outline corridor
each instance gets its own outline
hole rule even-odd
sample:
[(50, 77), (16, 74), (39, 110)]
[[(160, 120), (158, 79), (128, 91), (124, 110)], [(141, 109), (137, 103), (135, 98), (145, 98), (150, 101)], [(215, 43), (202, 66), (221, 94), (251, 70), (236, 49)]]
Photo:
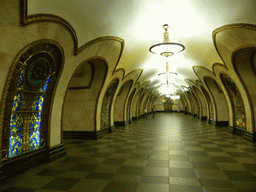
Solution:
[(182, 113), (157, 113), (154, 119), (151, 114), (147, 119), (141, 119), (123, 128), (117, 128), (116, 132), (109, 134), (98, 140), (64, 140), (65, 148), (68, 151), (66, 156), (54, 162), (36, 167), (22, 174), (8, 180), (8, 184), (3, 187), (2, 191), (14, 192), (59, 192), (63, 191), (78, 192), (82, 191), (91, 192), (105, 191), (112, 192), (134, 191), (139, 192), (162, 192), (172, 191), (170, 192), (212, 191), (216, 192), (221, 191), (256, 191), (256, 145), (245, 140), (241, 137), (230, 133), (226, 131), (226, 127), (216, 127), (189, 115), (185, 115)]

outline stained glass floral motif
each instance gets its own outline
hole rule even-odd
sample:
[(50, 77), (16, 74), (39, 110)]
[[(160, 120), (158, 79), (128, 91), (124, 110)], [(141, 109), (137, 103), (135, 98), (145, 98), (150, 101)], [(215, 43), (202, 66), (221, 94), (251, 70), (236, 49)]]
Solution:
[(36, 112), (38, 113), (34, 113), (31, 115), (30, 126), (30, 131), (33, 130), (39, 130), (41, 127), (41, 112)]
[(16, 156), (22, 154), (22, 134), (17, 134), (15, 135), (11, 135), (9, 139), (9, 152), (8, 156), (11, 157)]
[(101, 121), (102, 121), (101, 129), (105, 129), (110, 127), (110, 120), (109, 116), (110, 112), (110, 108), (114, 94), (116, 90), (117, 86), (117, 80), (111, 84), (106, 93), (103, 100), (102, 107), (102, 117)]
[(223, 83), (226, 88), (233, 106), (234, 112), (234, 116), (235, 126), (242, 128), (244, 128), (246, 127), (245, 118), (245, 113), (243, 101), (238, 89), (234, 82), (227, 76), (225, 75), (221, 75)]
[[(50, 76), (46, 79), (42, 86), (30, 88), (32, 86), (27, 83), (24, 76), (25, 74), (25, 67), (23, 66), (18, 80), (16, 93), (15, 94), (12, 108), (12, 112), (10, 120), (10, 127), (9, 148), (8, 157), (14, 157), (40, 148), (41, 138), (41, 124), (43, 104), (45, 99), (45, 93), (47, 89), (50, 80)], [(52, 74), (52, 68), (51, 71)]]
[(22, 110), (22, 108), (24, 105), (25, 100), (24, 99), (24, 95), (20, 93), (16, 92), (15, 95), (13, 103), (12, 111), (18, 111)]
[(17, 113), (12, 113), (11, 117), (10, 126), (10, 135), (16, 134), (22, 132), (23, 128), (23, 118), (21, 114)]
[(32, 131), (34, 132), (30, 132), (29, 137), (30, 138), (29, 145), (29, 151), (31, 151), (39, 148), (40, 146), (40, 131)]

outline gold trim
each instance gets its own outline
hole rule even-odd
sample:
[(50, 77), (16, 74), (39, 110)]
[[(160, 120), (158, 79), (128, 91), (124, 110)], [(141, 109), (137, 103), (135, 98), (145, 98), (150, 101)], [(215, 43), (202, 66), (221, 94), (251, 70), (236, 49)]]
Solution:
[[(45, 139), (47, 139), (47, 146), (49, 146), (50, 142), (51, 119), (51, 118), (53, 102), (55, 96), (57, 85), (63, 69), (65, 57), (64, 59), (64, 53), (61, 46), (55, 41), (50, 39), (41, 39), (32, 42), (24, 47), (18, 52), (13, 60), (9, 70), (8, 73), (5, 83), (2, 95), (2, 102), (0, 108), (1, 108), (0, 119), (0, 126), (2, 129), (2, 139), (4, 136), (4, 132), (7, 132), (7, 130), (4, 131), (4, 122), (9, 123), (9, 118), (8, 120), (4, 120), (4, 118), (6, 114), (5, 112), (7, 103), (12, 102), (11, 98), (7, 98), (10, 93), (15, 91), (12, 87), (16, 85), (12, 85), (10, 84), (14, 82), (13, 78), (18, 75), (20, 74), (20, 70), (22, 66), (22, 62), (19, 60), (23, 60), (30, 56), (36, 52), (40, 52), (42, 48), (36, 49), (36, 46), (38, 46), (41, 44), (50, 44), (56, 47), (56, 48), (61, 56), (59, 62), (55, 65), (59, 65), (56, 67), (56, 71), (58, 75), (56, 78), (56, 73), (51, 75), (53, 76), (52, 77), (49, 83), (55, 80), (55, 81), (52, 88), (52, 92), (47, 94), (48, 96), (45, 100), (45, 102), (49, 102), (49, 109), (48, 107), (49, 112), (47, 116), (48, 121), (46, 123), (46, 127), (43, 134), (45, 135)], [(51, 55), (51, 50), (49, 50), (50, 53), (46, 52)], [(42, 120), (46, 117), (44, 116), (43, 115)], [(2, 149), (3, 144), (2, 142), (1, 149)], [(45, 108), (44, 111), (46, 110)], [(2, 152), (1, 155), (2, 157)]]
[[(250, 62), (250, 67), (251, 67), (254, 73), (255, 73), (255, 70), (253, 66), (252, 68), (252, 62), (253, 64), (251, 57), (255, 54), (256, 50), (256, 45), (244, 45), (239, 47), (233, 51), (231, 56), (232, 62), (232, 66), (241, 83), (246, 95), (248, 100), (251, 113), (252, 119), (252, 132), (255, 132), (255, 120), (253, 106), (252, 100), (246, 85), (238, 70), (237, 69), (237, 65), (235, 63), (235, 56), (239, 51), (243, 51), (245, 49), (255, 49), (250, 52), (250, 59), (249, 64)], [(242, 96), (240, 92), (241, 98)], [(256, 26), (255, 27), (256, 29)]]
[(60, 24), (64, 26), (68, 31), (70, 33), (74, 43), (74, 55), (76, 55), (83, 51), (83, 50), (96, 43), (102, 41), (108, 40), (112, 40), (117, 41), (121, 43), (121, 51), (119, 57), (117, 61), (117, 65), (119, 63), (124, 47), (124, 40), (120, 38), (112, 36), (107, 36), (94, 39), (86, 43), (80, 47), (78, 47), (78, 42), (77, 35), (74, 29), (68, 21), (61, 17), (53, 14), (37, 14), (29, 15), (27, 14), (28, 10), (28, 5), (27, 0), (20, 0), (20, 24), (24, 26), (31, 24), (32, 23), (49, 21), (47, 22), (55, 22)]
[(235, 128), (235, 116), (234, 103), (232, 101), (232, 97), (231, 99), (230, 93), (227, 88), (225, 84), (224, 86), (223, 79), (222, 80), (221, 76), (226, 75), (235, 85), (239, 93), (243, 103), (243, 106), (245, 114), (245, 124), (246, 122), (244, 129), (243, 127), (239, 127), (246, 130), (247, 130), (247, 111), (245, 109), (244, 101), (240, 91), (237, 85), (233, 79), (226, 73), (222, 72), (224, 73), (220, 73), (220, 78), (223, 85), (225, 89), (228, 94), (230, 102), (232, 107), (233, 121), (233, 125)]
[(212, 35), (214, 46), (217, 52), (224, 64), (226, 68), (227, 68), (227, 67), (222, 56), (221, 55), (219, 50), (217, 46), (216, 37), (218, 33), (223, 31), (226, 30), (233, 29), (237, 29), (241, 28), (244, 29), (255, 30), (256, 32), (256, 25), (244, 23), (234, 23), (236, 24), (231, 24), (222, 26), (216, 29), (212, 32)]

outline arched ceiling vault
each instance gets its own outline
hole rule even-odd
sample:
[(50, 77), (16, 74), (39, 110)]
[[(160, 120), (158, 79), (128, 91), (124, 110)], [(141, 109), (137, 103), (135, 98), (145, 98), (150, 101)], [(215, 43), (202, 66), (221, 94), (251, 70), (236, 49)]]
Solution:
[(143, 69), (143, 72), (137, 81), (141, 83), (150, 82), (148, 87), (156, 87), (160, 84), (157, 74), (165, 71), (165, 59), (162, 58), (149, 52), (149, 47), (154, 44), (163, 42), (163, 24), (169, 24), (170, 41), (182, 43), (187, 48), (183, 52), (173, 56), (169, 60), (171, 70), (176, 71), (178, 75), (175, 83), (180, 86), (188, 86), (184, 79), (190, 79), (195, 82), (197, 77), (191, 66), (202, 66), (211, 70), (213, 63), (223, 63), (225, 60), (225, 55), (219, 56), (222, 47), (227, 45), (221, 44), (216, 51), (217, 43), (213, 42), (212, 33), (214, 30), (222, 26), (237, 23), (244, 23), (256, 25), (256, 13), (255, 15), (256, 4), (256, 0), (238, 0), (234, 1), (224, 0), (204, 1), (206, 0), (151, 0), (129, 1), (95, 0), (91, 1), (87, 0), (24, 0), (20, 2), (27, 2), (27, 15), (30, 16), (36, 14), (51, 14), (61, 18), (69, 24), (76, 35), (75, 39), (78, 48), (95, 39), (106, 36), (119, 38), (125, 41), (124, 49), (121, 57), (116, 69), (124, 68), (126, 75), (137, 69)]

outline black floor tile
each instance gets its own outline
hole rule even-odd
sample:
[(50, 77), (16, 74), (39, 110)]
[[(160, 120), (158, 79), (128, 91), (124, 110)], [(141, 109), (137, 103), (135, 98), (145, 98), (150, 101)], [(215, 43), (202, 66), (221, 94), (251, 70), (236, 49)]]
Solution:
[(6, 189), (1, 192), (32, 192), (36, 191), (36, 189), (26, 188), (16, 187), (13, 187)]
[(196, 161), (192, 162), (193, 165), (195, 169), (205, 169), (214, 170), (218, 170), (219, 168), (215, 163), (209, 162), (194, 162)]
[(71, 171), (75, 171), (90, 172), (92, 171), (99, 165), (95, 164), (89, 164), (81, 163), (74, 166), (74, 167), (69, 170)]
[(48, 183), (44, 186), (41, 188), (43, 189), (58, 190), (67, 191), (72, 188), (75, 184), (79, 182), (82, 179), (72, 178), (58, 177), (54, 179)]
[(58, 170), (43, 169), (43, 170), (36, 174), (36, 175), (43, 176), (57, 176), (63, 173), (64, 173), (64, 171)]
[(104, 164), (112, 164), (119, 165), (123, 165), (123, 163), (124, 163), (126, 159), (120, 159), (110, 158), (106, 158), (108, 159), (104, 159), (106, 160), (101, 163)]
[(134, 153), (130, 155), (129, 158), (130, 159), (140, 159), (145, 160), (149, 159), (150, 155), (151, 154), (144, 154)]
[(199, 179), (200, 182), (202, 186), (206, 187), (215, 188), (234, 188), (230, 181), (225, 180), (209, 179)]
[(228, 152), (226, 153), (233, 157), (237, 157), (250, 158), (254, 158), (252, 156), (247, 153), (241, 152)]
[(256, 171), (256, 164), (241, 164), (249, 171)]
[(146, 167), (136, 166), (122, 166), (118, 171), (117, 173), (120, 174), (128, 174), (137, 175), (141, 175), (143, 172), (145, 168)]
[(110, 181), (107, 185), (102, 191), (103, 192), (135, 192), (136, 189), (138, 185), (138, 183), (132, 182), (120, 182)]
[(172, 192), (204, 192), (203, 188), (200, 186), (195, 186), (179, 185), (170, 185), (169, 187), (169, 191)]
[(256, 179), (256, 176), (251, 173), (248, 171), (223, 171), (229, 179), (229, 180), (236, 181), (254, 181), (255, 183)]
[(220, 148), (208, 147), (204, 147), (205, 152), (206, 151), (213, 152), (222, 152), (224, 151)]
[(188, 155), (191, 156), (208, 156), (208, 154), (204, 151), (187, 151)]
[(211, 157), (215, 163), (238, 163), (236, 160), (231, 157)]
[(90, 173), (84, 178), (89, 179), (105, 180), (110, 180), (114, 174), (106, 173)]
[(78, 163), (84, 160), (84, 157), (79, 157), (71, 156), (67, 156), (66, 159), (65, 159), (61, 162), (69, 162)]
[(164, 184), (169, 184), (169, 177), (155, 176), (142, 176), (141, 179), (141, 183), (149, 183)]

